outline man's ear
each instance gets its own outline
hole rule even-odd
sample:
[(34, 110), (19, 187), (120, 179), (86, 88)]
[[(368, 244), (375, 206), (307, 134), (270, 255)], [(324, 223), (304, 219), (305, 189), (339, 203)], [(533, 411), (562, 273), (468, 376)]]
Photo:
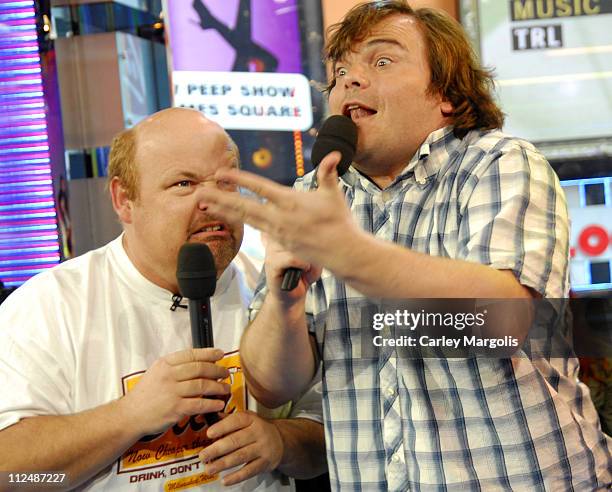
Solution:
[(441, 112), (444, 117), (450, 117), (454, 114), (454, 109), (452, 103), (446, 100), (445, 100), (440, 103), (440, 108)]
[(128, 193), (122, 185), (118, 177), (114, 176), (110, 182), (109, 187), (113, 207), (121, 222), (125, 224), (130, 224), (132, 221), (131, 215), (132, 215), (133, 202), (128, 197)]

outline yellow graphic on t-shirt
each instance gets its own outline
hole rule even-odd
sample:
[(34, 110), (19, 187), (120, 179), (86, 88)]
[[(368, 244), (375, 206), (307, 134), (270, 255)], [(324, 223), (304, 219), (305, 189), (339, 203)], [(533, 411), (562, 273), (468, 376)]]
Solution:
[(218, 479), (218, 473), (212, 476), (205, 473), (198, 474), (180, 478), (168, 481), (164, 485), (164, 492), (170, 492), (174, 491), (183, 490), (201, 485), (212, 482)]
[[(195, 457), (201, 450), (212, 442), (206, 438), (206, 430), (209, 424), (205, 415), (197, 415), (185, 418), (162, 433), (144, 437), (128, 449), (119, 460), (118, 473), (133, 472), (142, 469), (149, 469), (159, 466), (163, 466)], [(246, 410), (246, 388), (239, 353), (235, 352), (225, 356), (218, 364), (227, 368), (231, 374), (224, 382), (231, 385), (231, 392), (223, 412), (228, 413)], [(123, 377), (124, 394), (131, 391), (141, 378), (144, 372)]]

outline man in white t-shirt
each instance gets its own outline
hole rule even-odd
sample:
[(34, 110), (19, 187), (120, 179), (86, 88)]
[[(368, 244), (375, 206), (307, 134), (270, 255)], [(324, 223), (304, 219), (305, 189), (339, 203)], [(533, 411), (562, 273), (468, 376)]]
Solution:
[[(93, 490), (226, 490), (284, 490), (292, 487), (284, 475), (307, 478), (326, 471), (320, 397), (317, 384), (290, 409), (261, 409), (247, 393), (238, 350), (240, 338), (247, 321), (249, 289), (233, 262), (242, 241), (243, 224), (223, 223), (211, 218), (199, 197), (203, 188), (214, 187), (231, 190), (231, 185), (214, 180), (216, 170), (238, 166), (237, 148), (225, 132), (195, 110), (173, 108), (159, 112), (114, 139), (109, 163), (109, 184), (113, 205), (124, 228), (123, 234), (107, 245), (30, 279), (0, 306), (0, 467), (3, 472), (65, 472), (63, 487)], [(205, 242), (213, 252), (219, 277), (211, 303), (215, 349), (192, 349), (188, 312), (177, 297), (176, 266), (178, 251), (184, 242)], [(207, 414), (224, 411), (223, 419), (214, 424)], [(17, 476), (0, 473), (1, 484)]]

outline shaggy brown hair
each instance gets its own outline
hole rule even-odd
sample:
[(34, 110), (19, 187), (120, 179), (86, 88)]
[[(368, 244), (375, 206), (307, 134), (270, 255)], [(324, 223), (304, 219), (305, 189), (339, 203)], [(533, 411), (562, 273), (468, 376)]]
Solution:
[[(454, 106), (452, 117), (456, 135), (463, 135), (472, 129), (494, 129), (503, 127), (504, 115), (495, 102), (492, 93), (494, 84), (492, 71), (481, 67), (462, 27), (454, 19), (444, 12), (429, 8), (413, 9), (405, 0), (383, 0), (356, 5), (350, 10), (341, 22), (330, 26), (325, 51), (326, 60), (331, 62), (333, 66), (358, 43), (366, 39), (370, 34), (374, 26), (384, 19), (392, 15), (407, 15), (416, 19), (424, 38), (430, 71), (429, 95), (439, 95)], [(330, 92), (336, 83), (334, 75), (326, 91)]]

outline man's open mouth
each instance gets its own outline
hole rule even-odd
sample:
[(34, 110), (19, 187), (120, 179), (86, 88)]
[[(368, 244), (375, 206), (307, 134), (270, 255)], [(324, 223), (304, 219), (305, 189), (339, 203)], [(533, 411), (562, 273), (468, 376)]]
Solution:
[(214, 232), (224, 230), (224, 229), (223, 225), (215, 225), (213, 226), (207, 226), (203, 228), (196, 232)]
[(354, 121), (367, 117), (374, 115), (378, 112), (377, 111), (362, 105), (358, 104), (350, 104), (345, 106), (343, 113), (343, 115), (350, 118)]
[(225, 235), (229, 234), (229, 230), (225, 225), (220, 223), (210, 224), (202, 227), (202, 228), (196, 230), (190, 235), (194, 236), (202, 234), (203, 235)]

